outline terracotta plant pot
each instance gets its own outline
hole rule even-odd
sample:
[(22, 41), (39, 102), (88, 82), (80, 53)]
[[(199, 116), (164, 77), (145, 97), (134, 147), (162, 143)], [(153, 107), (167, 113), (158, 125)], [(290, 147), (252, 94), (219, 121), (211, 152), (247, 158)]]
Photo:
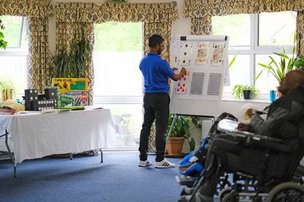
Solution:
[(168, 155), (180, 155), (182, 152), (184, 142), (185, 138), (183, 137), (171, 137), (167, 140), (166, 149), (168, 153)]

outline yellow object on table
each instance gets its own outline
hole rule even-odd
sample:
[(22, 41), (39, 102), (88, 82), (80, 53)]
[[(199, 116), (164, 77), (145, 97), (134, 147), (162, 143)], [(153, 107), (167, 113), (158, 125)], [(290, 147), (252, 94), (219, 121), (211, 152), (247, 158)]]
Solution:
[(2, 100), (7, 101), (5, 100), (12, 99), (13, 99), (15, 93), (14, 89), (2, 89)]
[(8, 99), (8, 100), (0, 102), (0, 108), (5, 109), (12, 109), (16, 111), (14, 112), (23, 111), (25, 110), (25, 106), (21, 104), (20, 104), (15, 101), (11, 99)]

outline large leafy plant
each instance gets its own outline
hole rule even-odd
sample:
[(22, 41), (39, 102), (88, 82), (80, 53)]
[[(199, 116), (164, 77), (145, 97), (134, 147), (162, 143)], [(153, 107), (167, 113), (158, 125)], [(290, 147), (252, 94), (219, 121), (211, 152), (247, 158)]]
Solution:
[(5, 28), (3, 24), (1, 18), (0, 21), (0, 50), (1, 48), (5, 49), (7, 47), (8, 43), (8, 42), (4, 40), (4, 35), (2, 31), (2, 30), (6, 29)]
[(172, 124), (175, 116), (172, 114), (170, 114), (168, 122), (168, 126), (167, 131), (168, 137), (183, 137), (188, 141), (190, 149), (190, 151), (193, 151), (195, 147), (195, 141), (193, 137), (191, 135), (191, 125), (190, 127), (191, 120), (191, 116), (176, 115), (176, 121), (170, 134), (168, 134), (169, 132), (170, 127)]
[(85, 73), (85, 67), (87, 64), (88, 58), (90, 54), (90, 44), (84, 39), (86, 38), (82, 38), (82, 39), (78, 41), (74, 40), (71, 44), (70, 49), (67, 53), (61, 53), (56, 55), (52, 57), (52, 65), (54, 69), (54, 76), (58, 78), (75, 78), (84, 77)]
[(273, 58), (275, 57), (269, 56), (270, 61), (267, 64), (259, 63), (259, 65), (264, 68), (257, 74), (256, 79), (257, 80), (261, 75), (264, 71), (266, 71), (274, 76), (274, 77), (278, 82), (279, 83), (281, 82), (283, 77), (290, 71), (304, 66), (304, 58), (300, 57), (295, 57), (296, 49), (296, 37), (294, 40), (294, 45), (291, 56), (290, 55), (289, 57), (284, 48), (281, 53), (276, 52), (272, 53), (278, 57), (278, 59)]

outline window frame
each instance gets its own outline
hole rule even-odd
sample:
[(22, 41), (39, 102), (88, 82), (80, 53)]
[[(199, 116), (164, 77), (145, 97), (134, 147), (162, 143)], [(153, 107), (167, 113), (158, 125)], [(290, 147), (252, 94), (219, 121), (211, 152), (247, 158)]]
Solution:
[[(249, 80), (250, 85), (255, 85), (255, 80), (256, 74), (255, 76), (256, 64), (256, 56), (259, 55), (272, 55), (274, 51), (275, 52), (282, 52), (282, 48), (284, 47), (286, 54), (292, 54), (292, 51), (294, 47), (293, 45), (276, 46), (264, 45), (261, 46), (257, 43), (259, 43), (259, 14), (249, 14), (250, 16), (250, 45), (249, 47), (235, 46), (229, 47), (228, 51), (228, 55), (249, 55), (250, 61), (249, 60), (250, 81)], [(260, 92), (257, 99), (267, 99), (269, 98), (265, 96), (269, 94), (269, 93), (264, 92)], [(231, 96), (232, 91), (227, 91), (227, 89), (224, 93), (223, 97), (226, 98), (232, 98), (232, 94)]]
[[(0, 58), (3, 57), (7, 56), (18, 57), (18, 56), (27, 57), (29, 56), (29, 51), (28, 46), (27, 46), (24, 44), (22, 38), (26, 36), (28, 31), (27, 26), (26, 17), (24, 16), (18, 16), (22, 18), (21, 23), (20, 30), (19, 47), (9, 47), (9, 46), (5, 49), (0, 50)], [(17, 98), (22, 96), (24, 94), (18, 94), (16, 90), (16, 96)], [(26, 67), (26, 71), (28, 72), (29, 67), (27, 62)], [(28, 86), (28, 80), (26, 77), (26, 89)], [(28, 77), (28, 75), (26, 75), (24, 76)]]

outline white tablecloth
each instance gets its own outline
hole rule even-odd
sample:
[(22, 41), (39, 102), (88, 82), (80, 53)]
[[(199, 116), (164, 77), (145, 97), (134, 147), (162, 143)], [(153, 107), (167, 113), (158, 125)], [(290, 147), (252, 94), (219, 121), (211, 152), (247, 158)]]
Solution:
[(4, 115), (0, 116), (0, 129), (7, 129), (14, 146), (13, 150), (15, 158), (15, 163), (20, 163), (24, 160), (38, 158), (52, 154), (73, 153), (102, 148), (106, 148), (111, 146), (116, 134), (116, 128), (113, 122), (110, 110), (106, 109), (92, 109), (92, 110), (46, 113), (37, 113), (13, 115)]

